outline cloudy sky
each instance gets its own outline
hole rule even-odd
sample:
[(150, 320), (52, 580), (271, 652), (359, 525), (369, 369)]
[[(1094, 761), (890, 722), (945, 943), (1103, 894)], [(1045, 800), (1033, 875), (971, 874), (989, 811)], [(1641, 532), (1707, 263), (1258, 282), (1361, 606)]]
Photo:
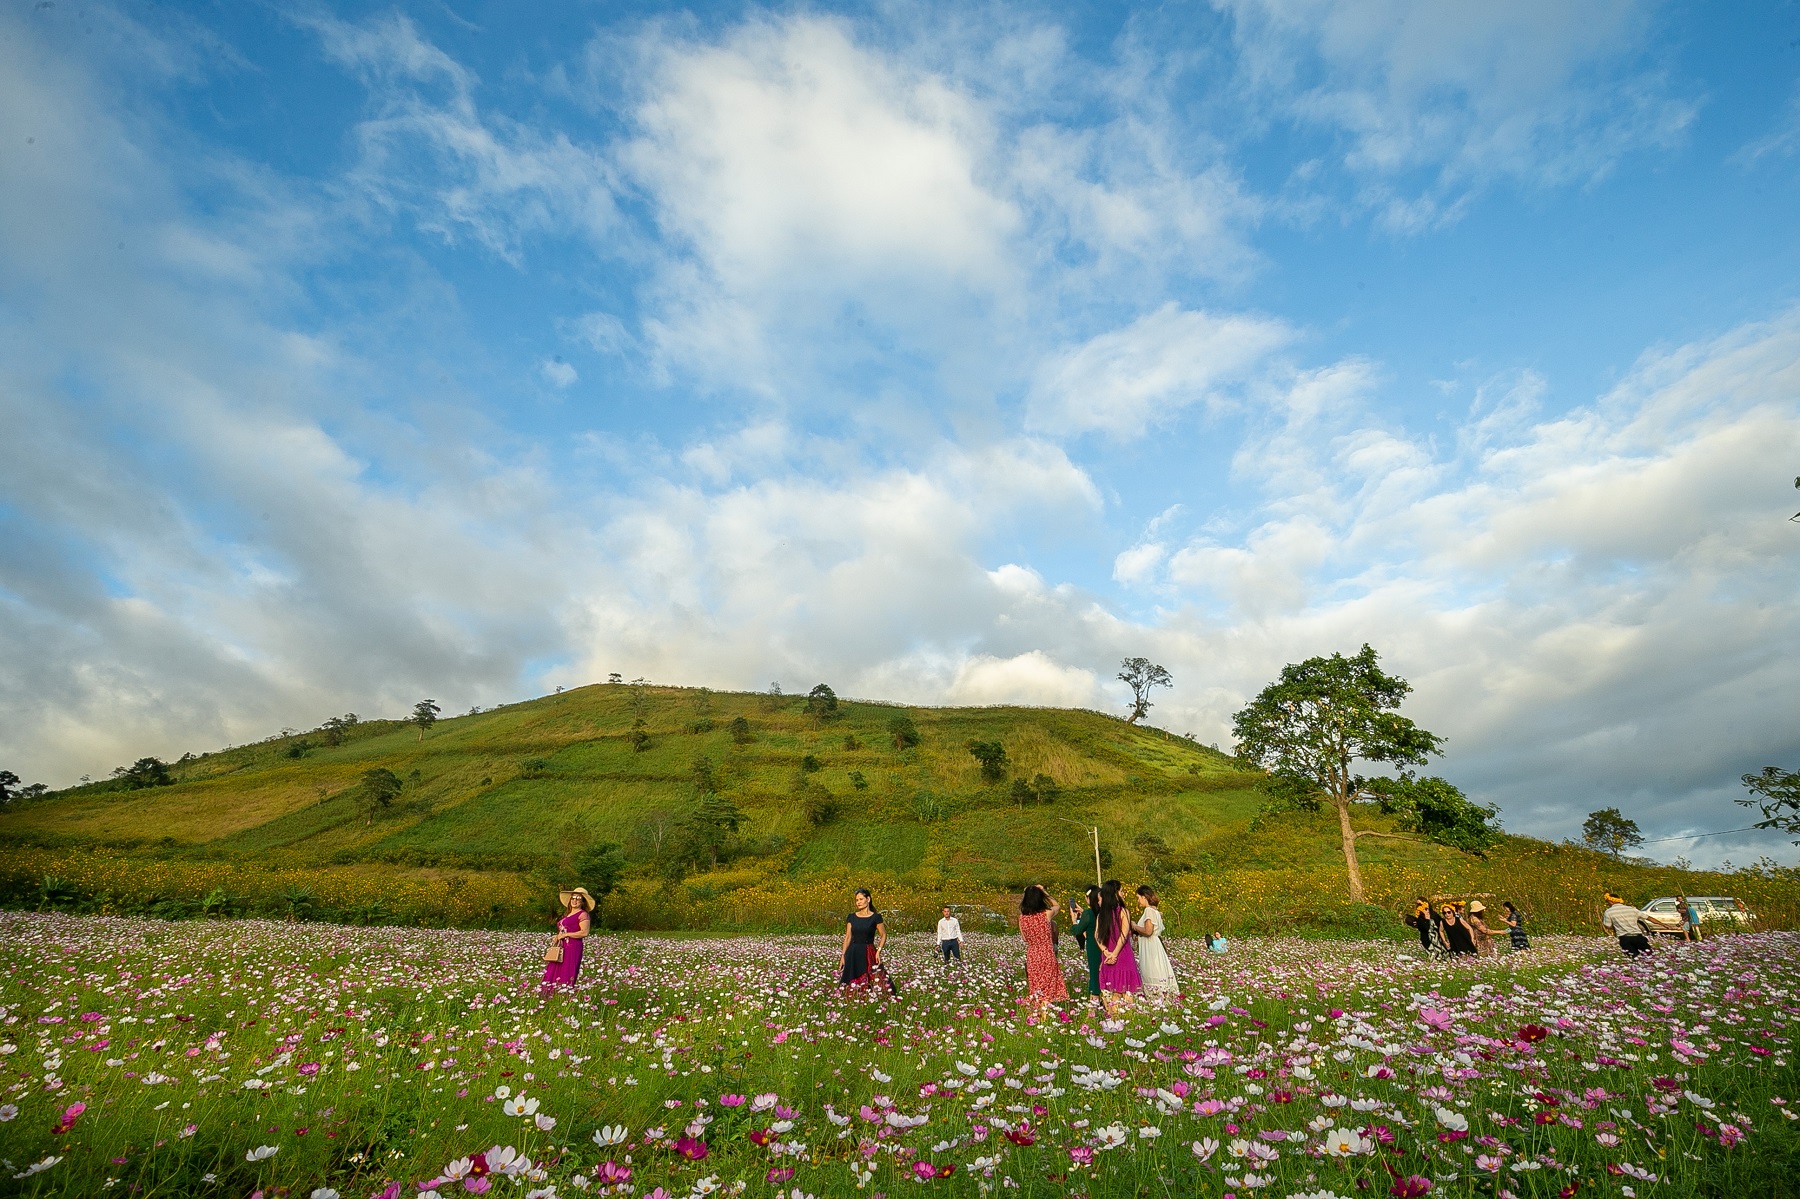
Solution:
[[(719, 688), (810, 687), (922, 703), (1019, 702), (1122, 710), (1118, 659), (1143, 653), (1173, 671), (1153, 721), (1228, 745), (1230, 714), (1289, 661), (1370, 643), (1417, 688), (1407, 712), (1449, 739), (1441, 770), (1526, 833), (1569, 836), (1589, 809), (1617, 804), (1655, 837), (1742, 827), (1740, 773), (1800, 761), (1800, 523), (1800, 212), (1800, 10), (1792, 4), (1223, 0), (1144, 7), (919, 2), (762, 8), (425, 0), (409, 5), (10, 1), (0, 6), (0, 765), (57, 785), (132, 758), (235, 743), (344, 711), (396, 715), (427, 694), (457, 712), (621, 674)], [(1796, 856), (1779, 834), (1744, 834), (1650, 846), (1702, 862)]]

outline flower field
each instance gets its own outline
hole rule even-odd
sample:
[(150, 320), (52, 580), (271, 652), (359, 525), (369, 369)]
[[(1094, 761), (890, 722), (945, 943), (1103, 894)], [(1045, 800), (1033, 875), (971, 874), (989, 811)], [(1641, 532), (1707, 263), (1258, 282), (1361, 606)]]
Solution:
[(542, 935), (258, 922), (177, 922), (0, 913), (0, 1192), (25, 1195), (458, 1197), (471, 1194), (646, 1197), (887, 1195), (1654, 1196), (1782, 1194), (1800, 1154), (1790, 1024), (1800, 1012), (1800, 936), (1781, 932), (1729, 937), (1628, 962), (1610, 940), (1546, 936), (1524, 954), (1438, 965), (1396, 954), (1393, 944), (1249, 939), (1216, 956), (1170, 946), (1185, 987), (1181, 1001), (1106, 1017), (1079, 1002), (1040, 1024), (1025, 1018), (1017, 939), (972, 935), (963, 967), (946, 972), (922, 937), (889, 943), (897, 999), (838, 991), (835, 938), (592, 939), (579, 986), (545, 997), (536, 985)]

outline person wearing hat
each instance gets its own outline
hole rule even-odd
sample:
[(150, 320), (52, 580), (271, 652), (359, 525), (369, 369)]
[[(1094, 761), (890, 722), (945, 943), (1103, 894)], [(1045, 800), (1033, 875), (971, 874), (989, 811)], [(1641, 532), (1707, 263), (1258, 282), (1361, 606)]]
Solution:
[(572, 984), (578, 980), (584, 940), (591, 930), (590, 914), (596, 901), (584, 886), (560, 892), (559, 898), (566, 908), (566, 913), (558, 921), (556, 934), (546, 956), (543, 980), (545, 990), (559, 984)]
[(1609, 905), (1602, 916), (1602, 924), (1617, 937), (1621, 949), (1633, 958), (1650, 951), (1649, 930), (1640, 911), (1635, 907), (1625, 903), (1619, 895), (1608, 892), (1603, 897)]
[(1474, 900), (1468, 905), (1467, 914), (1464, 918), (1473, 939), (1477, 954), (1481, 956), (1489, 956), (1495, 953), (1492, 932), (1486, 924), (1484, 916), (1485, 906), (1480, 900)]

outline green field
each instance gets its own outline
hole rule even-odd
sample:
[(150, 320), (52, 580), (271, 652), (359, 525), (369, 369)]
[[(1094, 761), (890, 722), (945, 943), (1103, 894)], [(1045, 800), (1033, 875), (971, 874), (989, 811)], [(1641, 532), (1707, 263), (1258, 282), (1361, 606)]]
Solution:
[[(1070, 892), (1093, 875), (1086, 825), (1099, 825), (1108, 876), (1157, 882), (1172, 913), (1241, 930), (1381, 932), (1393, 921), (1346, 905), (1337, 829), (1330, 813), (1264, 813), (1263, 773), (1193, 741), (1089, 711), (1009, 707), (937, 709), (844, 701), (833, 721), (807, 715), (803, 698), (626, 685), (597, 685), (439, 722), (424, 735), (401, 721), (364, 721), (333, 746), (316, 730), (174, 762), (173, 785), (132, 789), (116, 779), (55, 792), (0, 812), (0, 897), (12, 905), (127, 913), (284, 915), (474, 925), (535, 923), (588, 847), (609, 841), (623, 845), (629, 868), (603, 916), (608, 924), (652, 928), (806, 928), (835, 918), (853, 885), (879, 887), (902, 922), (922, 921), (943, 901), (1004, 911), (1009, 893), (1034, 880)], [(1507, 837), (1483, 860), (1427, 841), (1365, 839), (1361, 854), (1373, 901), (1392, 909), (1418, 891), (1495, 894), (1520, 901), (1544, 929), (1584, 927), (1606, 886), (1646, 899), (1675, 891), (1745, 895), (1769, 926), (1792, 926), (1798, 914), (1793, 880), (1769, 873), (1701, 876), (1614, 861), (1584, 850)], [(668, 868), (669, 845), (696, 802), (694, 764), (703, 758), (744, 820), (719, 857), (677, 873)], [(358, 801), (364, 771), (390, 769), (405, 785), (389, 809), (369, 814)], [(984, 782), (969, 742), (1001, 742), (1008, 758), (1001, 782)], [(887, 726), (902, 713), (916, 722), (920, 744), (899, 749)], [(810, 819), (801, 785), (837, 808), (832, 819)], [(1047, 795), (1016, 798), (1015, 779), (1053, 781)], [(1358, 814), (1360, 827), (1399, 831), (1373, 808)], [(747, 738), (729, 731), (735, 717), (748, 723)]]

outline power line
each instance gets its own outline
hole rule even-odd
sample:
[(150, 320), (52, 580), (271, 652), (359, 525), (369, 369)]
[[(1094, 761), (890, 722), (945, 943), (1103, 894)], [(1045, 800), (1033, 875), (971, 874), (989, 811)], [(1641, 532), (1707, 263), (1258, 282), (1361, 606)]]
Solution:
[(1644, 840), (1641, 844), (1658, 843), (1677, 840), (1686, 840), (1751, 831), (1759, 831), (1760, 826), (1752, 826), (1748, 828), (1696, 834), (1692, 834)]

